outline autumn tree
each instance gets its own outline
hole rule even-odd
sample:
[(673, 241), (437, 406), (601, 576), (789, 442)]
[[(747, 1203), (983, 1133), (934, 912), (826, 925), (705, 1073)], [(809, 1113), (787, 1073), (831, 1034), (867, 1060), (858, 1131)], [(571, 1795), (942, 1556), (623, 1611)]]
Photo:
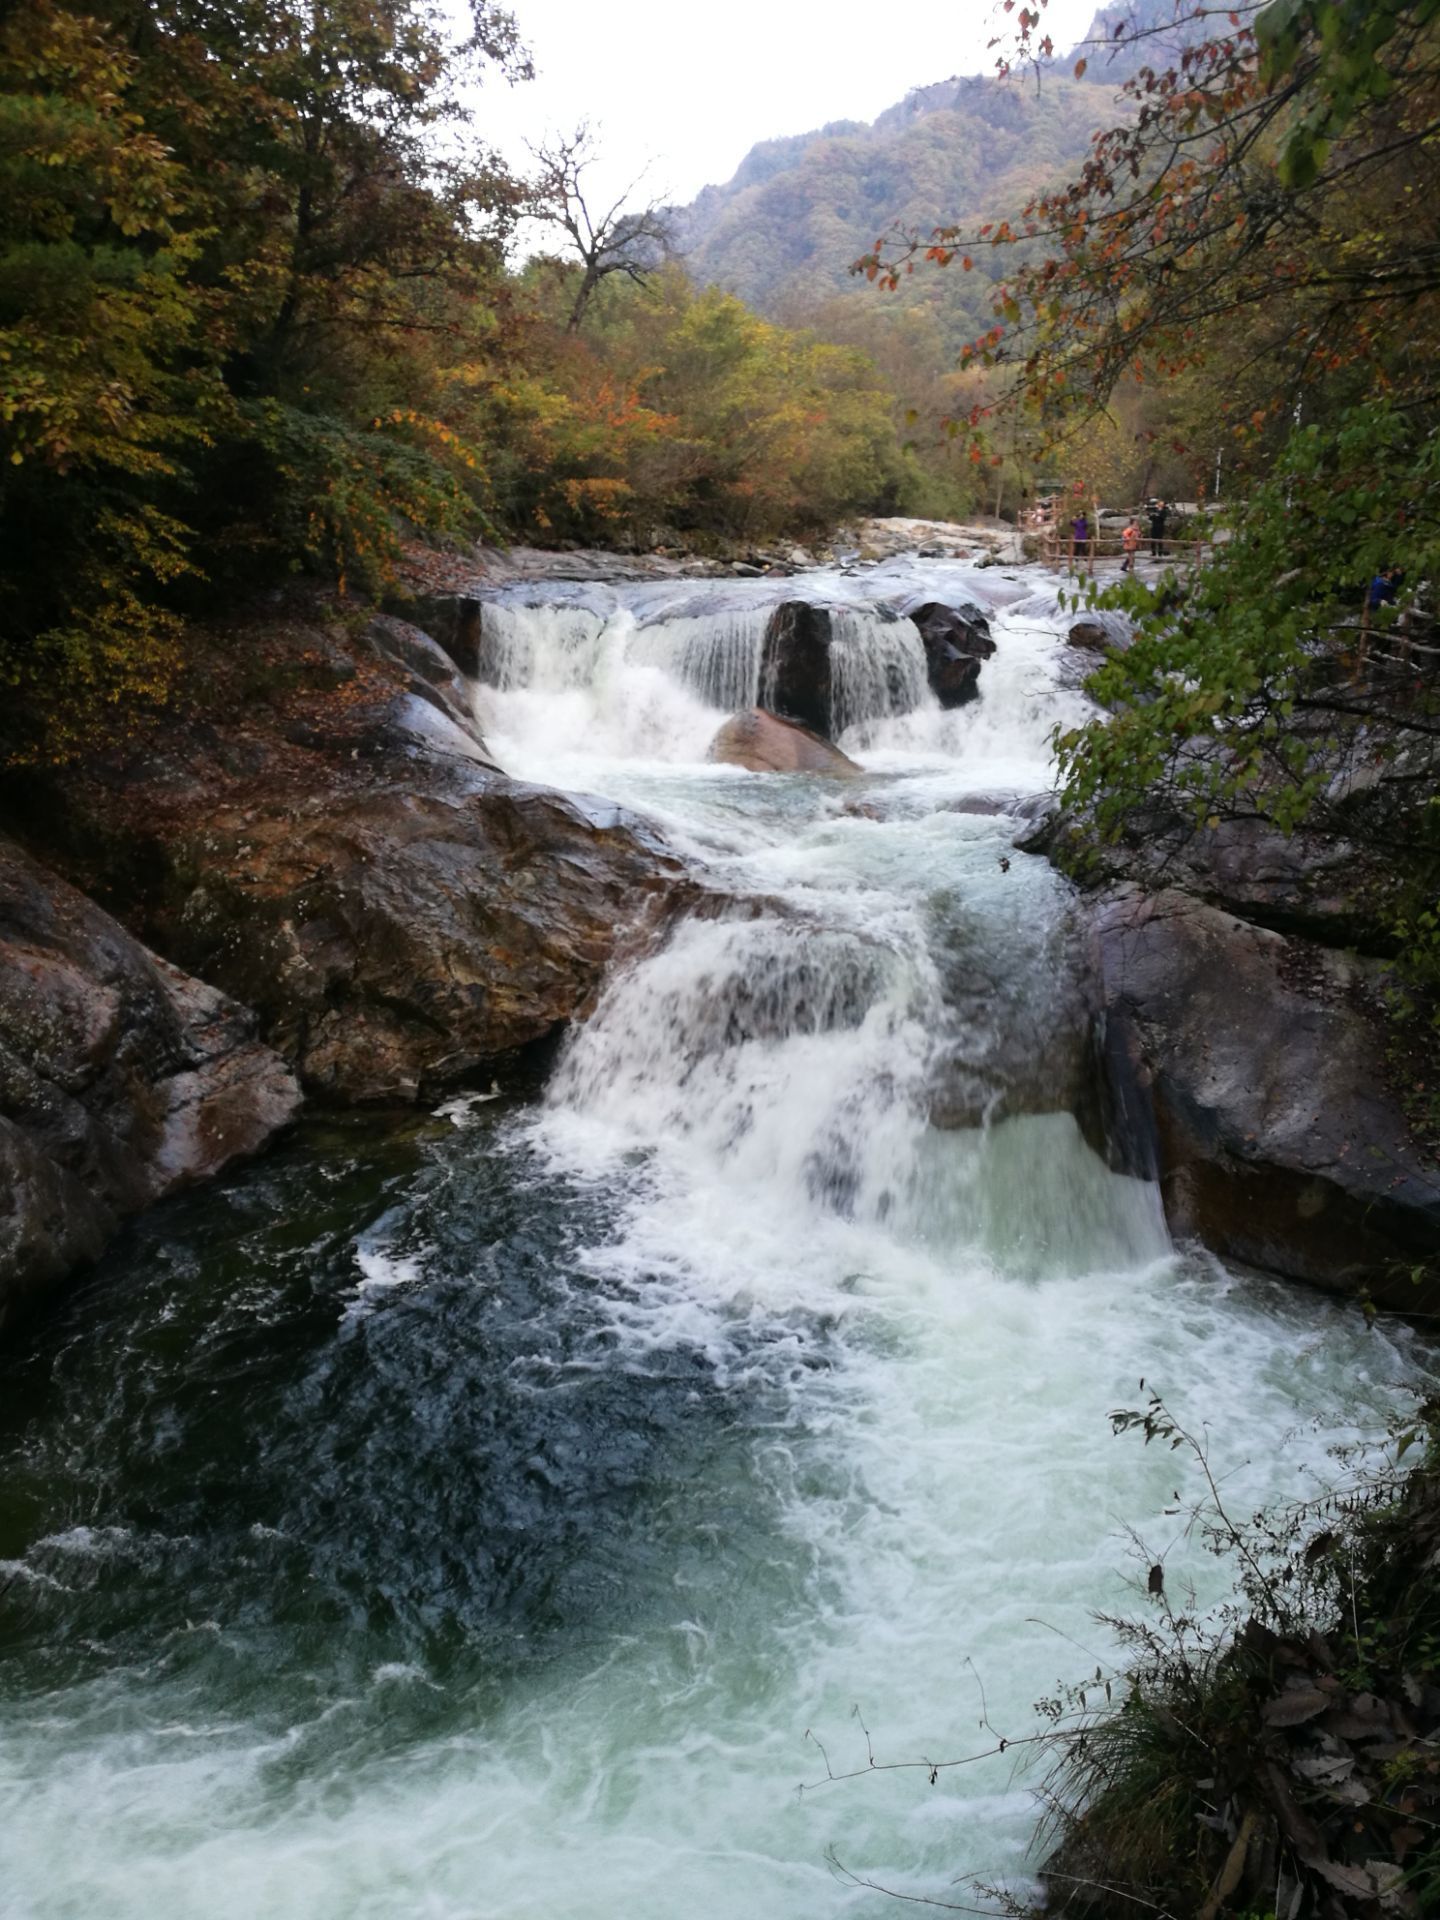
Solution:
[[(974, 228), (946, 227), (875, 250), (863, 268), (893, 288), (924, 259), (963, 272), (984, 253), (1015, 260), (999, 287), (992, 323), (965, 356), (997, 384), (962, 422), (977, 462), (993, 457), (997, 425), (1012, 408), (1046, 434), (1059, 462), (1082, 459), (1104, 417), (1134, 394), (1162, 395), (1180, 457), (1193, 456), (1198, 422), (1222, 436), (1231, 470), (1243, 479), (1212, 565), (1160, 589), (1125, 588), (1139, 638), (1093, 682), (1109, 714), (1059, 742), (1067, 795), (1104, 840), (1247, 818), (1369, 847), (1376, 940), (1398, 946), (1440, 986), (1440, 942), (1414, 930), (1438, 924), (1433, 898), (1440, 861), (1440, 703), (1429, 668), (1434, 624), (1418, 584), (1440, 578), (1440, 515), (1434, 473), (1440, 438), (1440, 26), (1434, 1), (1279, 0), (1220, 13), (1182, 2), (1171, 9), (1168, 59), (1135, 58), (1124, 118), (1095, 138), (1087, 165), (1066, 185)], [(1385, 564), (1403, 568), (1410, 584), (1397, 605), (1365, 612), (1367, 583)], [(1041, 49), (1043, 9), (1020, 10), (1026, 44)]]
[(387, 556), (406, 527), (460, 530), (474, 501), (473, 459), (429, 408), (444, 380), (433, 342), (474, 333), (477, 292), (495, 284), (517, 191), (494, 163), (435, 139), (461, 116), (459, 86), (482, 67), (525, 71), (510, 15), (476, 0), (462, 30), (424, 0), (343, 0), (321, 9), (237, 0), (99, 0), (85, 13), (51, 0), (7, 12), (0, 33), (0, 350), (6, 364), (0, 426), (0, 670), (16, 690), (4, 722), (12, 755), (27, 731), (53, 751), (79, 711), (161, 693), (176, 669), (177, 614), (188, 588), (312, 560), (355, 573)]

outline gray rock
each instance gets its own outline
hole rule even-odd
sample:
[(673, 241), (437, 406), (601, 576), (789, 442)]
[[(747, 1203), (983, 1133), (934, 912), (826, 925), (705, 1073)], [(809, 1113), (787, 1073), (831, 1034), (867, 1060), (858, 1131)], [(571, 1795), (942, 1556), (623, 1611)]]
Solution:
[(96, 1256), (123, 1217), (257, 1149), (299, 1111), (300, 1091), (282, 1059), (256, 1039), (254, 1017), (220, 993), (158, 959), (93, 903), (9, 842), (0, 838), (0, 1331), (77, 1265)]
[[(382, 659), (400, 668), (407, 678), (410, 696), (429, 703), (456, 727), (470, 735), (482, 759), (493, 765), (473, 715), (472, 682), (460, 671), (450, 653), (422, 629), (385, 613), (373, 617), (362, 637), (363, 644)], [(451, 621), (452, 637), (459, 632), (459, 614), (441, 614)], [(478, 647), (478, 629), (473, 644)]]
[(1149, 896), (1127, 887), (1101, 899), (1092, 925), (1103, 1004), (1102, 1044), (1111, 1112), (1109, 1130), (1122, 1165), (1159, 1176), (1171, 1225), (1225, 1256), (1343, 1293), (1364, 1289), (1380, 1304), (1403, 1312), (1430, 1312), (1440, 1303), (1440, 1282), (1412, 1283), (1411, 1269), (1433, 1265), (1440, 1254), (1440, 1171), (1415, 1140), (1386, 1074), (1387, 1035), (1373, 967), (1324, 948), (1254, 926), (1173, 890)]
[[(435, 671), (430, 652), (420, 650), (414, 636), (429, 641), (465, 679), (475, 679), (479, 662), (480, 630), (479, 598), (460, 592), (401, 596), (387, 604), (385, 614), (371, 623), (365, 634), (366, 643), (384, 658), (397, 661), (441, 690), (447, 686), (444, 675)], [(477, 594), (487, 582), (477, 582)], [(408, 635), (397, 631), (408, 627)]]

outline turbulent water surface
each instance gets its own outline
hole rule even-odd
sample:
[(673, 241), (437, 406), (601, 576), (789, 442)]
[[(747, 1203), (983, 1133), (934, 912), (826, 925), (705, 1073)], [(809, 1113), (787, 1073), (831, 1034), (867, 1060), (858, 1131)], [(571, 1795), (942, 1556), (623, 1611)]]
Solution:
[[(703, 761), (723, 712), (757, 697), (771, 587), (525, 591), (487, 607), (480, 711), (500, 758), (517, 773), (612, 795), (654, 816), (707, 875), (719, 904), (615, 979), (536, 1097), (463, 1097), (415, 1124), (314, 1123), (259, 1165), (152, 1214), (27, 1344), (0, 1362), (0, 1910), (11, 1920), (459, 1920), (821, 1920), (894, 1911), (833, 1864), (898, 1891), (954, 1899), (960, 1876), (1026, 1884), (1035, 1806), (1013, 1755), (943, 1774), (881, 1772), (798, 1791), (875, 1758), (951, 1758), (1034, 1728), (1033, 1699), (1094, 1667), (1095, 1610), (1127, 1604), (1127, 1526), (1168, 1546), (1177, 1462), (1108, 1435), (1107, 1410), (1139, 1402), (1142, 1374), (1205, 1422), (1242, 1503), (1306, 1486), (1334, 1434), (1372, 1423), (1419, 1364), (1403, 1340), (1318, 1299), (1175, 1252), (1149, 1187), (1109, 1173), (1066, 1112), (935, 1127), (937, 1075), (1003, 1094), (1003, 1061), (1044, 1059), (1054, 1041), (1068, 899), (1049, 867), (1012, 850), (1015, 805), (1048, 781), (1048, 730), (1080, 708), (1060, 686), (1054, 590), (941, 565), (804, 585), (839, 606), (838, 719), (865, 783), (754, 776)], [(913, 627), (889, 616), (908, 594), (965, 589), (998, 609), (980, 702), (945, 716), (928, 697)]]

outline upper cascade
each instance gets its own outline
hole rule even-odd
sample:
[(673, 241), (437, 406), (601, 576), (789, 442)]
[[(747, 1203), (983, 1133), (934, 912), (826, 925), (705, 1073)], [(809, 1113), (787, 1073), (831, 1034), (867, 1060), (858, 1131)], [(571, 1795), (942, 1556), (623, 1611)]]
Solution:
[(538, 605), (524, 592), (499, 594), (482, 603), (478, 677), (489, 705), (502, 700), (501, 735), (531, 696), (546, 696), (546, 725), (554, 727), (557, 703), (589, 728), (591, 746), (616, 754), (679, 760), (701, 759), (718, 715), (759, 707), (800, 723), (829, 740), (863, 732), (877, 722), (936, 706), (922, 634), (911, 616), (886, 602), (863, 604), (824, 595), (779, 597), (774, 585), (746, 582), (657, 596), (653, 590), (592, 590), (570, 599)]

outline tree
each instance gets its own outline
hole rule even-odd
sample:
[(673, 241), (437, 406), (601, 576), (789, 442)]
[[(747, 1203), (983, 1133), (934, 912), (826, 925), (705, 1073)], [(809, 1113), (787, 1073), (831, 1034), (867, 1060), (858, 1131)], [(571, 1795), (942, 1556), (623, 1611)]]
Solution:
[[(974, 228), (951, 226), (871, 254), (864, 269), (893, 288), (920, 257), (965, 270), (987, 249), (1017, 262), (998, 289), (993, 322), (965, 356), (995, 379), (997, 392), (962, 423), (982, 460), (1008, 408), (1082, 459), (1104, 417), (1143, 394), (1151, 425), (1165, 416), (1181, 458), (1193, 458), (1200, 421), (1244, 480), (1211, 566), (1155, 590), (1130, 585), (1111, 597), (1134, 615), (1137, 642), (1091, 681), (1108, 713), (1058, 742), (1066, 797), (1094, 841), (1183, 836), (1236, 817), (1364, 846), (1366, 939), (1439, 990), (1440, 700), (1428, 670), (1434, 617), (1414, 588), (1440, 578), (1440, 382), (1435, 375), (1440, 338), (1440, 9), (1434, 0), (1277, 0), (1224, 13), (1176, 0), (1167, 24), (1185, 30), (1158, 68), (1140, 60), (1126, 84), (1128, 116), (1095, 138), (1088, 163), (1070, 183)], [(1386, 564), (1405, 568), (1410, 584), (1398, 605), (1363, 614), (1368, 583)], [(1043, 13), (1027, 7), (1021, 27), (1037, 50)], [(1163, 8), (1151, 6), (1145, 32), (1156, 46)]]
[(573, 135), (531, 149), (539, 166), (526, 208), (532, 217), (563, 231), (581, 268), (567, 324), (569, 331), (578, 332), (594, 294), (606, 279), (618, 275), (635, 284), (643, 284), (670, 254), (673, 238), (670, 220), (664, 210), (653, 202), (637, 208), (625, 205), (640, 183), (636, 179), (602, 212), (589, 198), (583, 177), (597, 157), (589, 126), (582, 122)]
[(9, 687), (6, 725), (49, 683), (61, 684), (67, 700), (115, 702), (162, 686), (170, 669), (176, 623), (156, 602), (156, 591), (192, 567), (187, 529), (159, 503), (166, 487), (210, 428), (224, 397), (205, 338), (205, 309), (192, 280), (197, 248), (193, 197), (183, 169), (134, 108), (138, 62), (93, 20), (44, 4), (12, 13), (0, 33), (0, 123), (4, 132), (4, 191), (0, 198), (0, 609), (0, 681)]
[(324, 8), (242, 0), (97, 0), (88, 8), (35, 0), (0, 24), (0, 357), (0, 676), (17, 690), (0, 719), (0, 755), (58, 749), (90, 709), (123, 710), (174, 679), (184, 593), (316, 559), (343, 572), (385, 567), (406, 527), (458, 532), (474, 505), (474, 457), (430, 410), (446, 383), (435, 341), (473, 337), (479, 305), (502, 271), (501, 244), (519, 192), (489, 157), (456, 159), (433, 136), (461, 116), (459, 85), (486, 64), (516, 76), (528, 71), (511, 16), (484, 0), (473, 0), (461, 29), (427, 0), (331, 0)]

